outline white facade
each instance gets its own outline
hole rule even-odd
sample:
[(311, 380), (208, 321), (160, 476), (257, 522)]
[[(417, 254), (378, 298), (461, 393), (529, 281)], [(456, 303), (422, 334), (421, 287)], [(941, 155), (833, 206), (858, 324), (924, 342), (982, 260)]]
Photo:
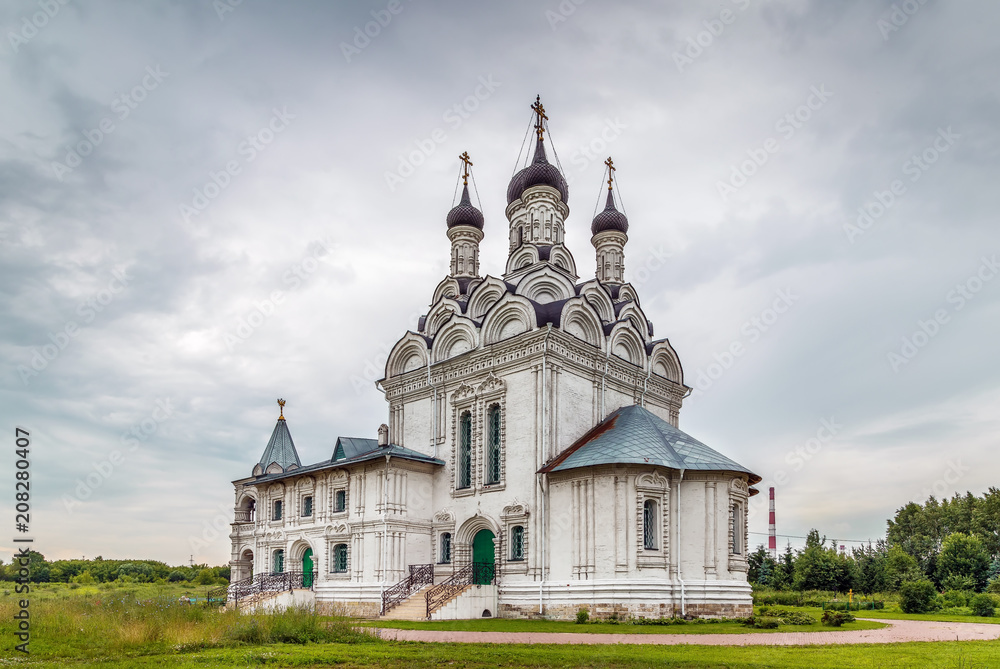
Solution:
[[(542, 184), (524, 176), (525, 189), (508, 204), (510, 252), (503, 278), (479, 277), (478, 245), (483, 233), (471, 224), (448, 228), (453, 245), (451, 272), (438, 286), (418, 332), (406, 332), (390, 353), (381, 385), (389, 408), (387, 446), (359, 447), (362, 454), (307, 466), (261, 462), (260, 475), (236, 481), (236, 516), (232, 536), (234, 580), (275, 569), (275, 551), (283, 551), (284, 570), (300, 570), (308, 548), (317, 571), (316, 602), (347, 613), (377, 615), (383, 589), (406, 577), (410, 565), (433, 564), (437, 583), (471, 561), (483, 562), (483, 538), (491, 534), (497, 581), (494, 615), (572, 618), (581, 607), (593, 614), (747, 616), (752, 608), (746, 576), (746, 512), (750, 486), (760, 479), (742, 468), (688, 469), (613, 461), (553, 472), (553, 466), (617, 409), (637, 404), (675, 427), (686, 393), (680, 361), (667, 340), (655, 340), (634, 288), (623, 280), (625, 232), (595, 233), (600, 279), (579, 282), (574, 259), (564, 245), (567, 194), (546, 166)], [(272, 518), (280, 500), (281, 519)]]

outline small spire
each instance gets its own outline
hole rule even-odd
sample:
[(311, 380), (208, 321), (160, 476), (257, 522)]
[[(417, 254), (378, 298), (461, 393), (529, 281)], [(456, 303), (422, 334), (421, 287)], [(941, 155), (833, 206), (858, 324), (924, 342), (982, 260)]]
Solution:
[(604, 164), (608, 167), (608, 190), (611, 191), (614, 174), (614, 172), (616, 169), (613, 165), (613, 161), (610, 155)]
[(279, 420), (285, 420), (283, 414), (283, 409), (286, 403), (287, 402), (283, 399), (279, 398), (277, 401), (280, 411)]
[(536, 95), (536, 101), (531, 107), (536, 115), (535, 127), (539, 143), (540, 142), (544, 141), (544, 128), (543, 121), (547, 121), (548, 119), (543, 106), (540, 101), (540, 95)]
[(473, 164), (467, 151), (464, 151), (459, 157), (463, 164), (463, 185), (468, 186), (468, 178), (470, 174), (469, 169)]

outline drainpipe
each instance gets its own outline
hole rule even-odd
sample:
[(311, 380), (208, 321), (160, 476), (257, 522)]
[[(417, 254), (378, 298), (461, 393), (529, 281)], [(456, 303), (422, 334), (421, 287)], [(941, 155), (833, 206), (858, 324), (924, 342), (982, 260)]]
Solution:
[(382, 556), (383, 576), (380, 588), (380, 600), (384, 603), (384, 594), (388, 571), (387, 552), (388, 554), (388, 524), (387, 520), (388, 506), (388, 479), (389, 463), (391, 455), (386, 453), (385, 458), (386, 464), (383, 485), (383, 507), (382, 511), (383, 519), (383, 537)]
[(681, 504), (681, 486), (683, 479), (685, 470), (680, 468), (680, 475), (677, 486), (677, 511), (678, 515), (677, 522), (677, 542), (678, 561), (677, 566), (678, 578), (681, 588), (681, 609), (682, 617), (686, 617), (685, 598), (685, 585), (682, 576), (682, 565), (683, 561), (681, 535), (681, 522), (683, 514), (683, 510)]
[[(543, 614), (543, 588), (545, 580), (547, 562), (546, 558), (547, 516), (547, 487), (545, 483), (545, 475), (541, 473), (539, 481), (541, 489), (541, 540), (541, 556), (539, 590), (539, 614)], [(542, 369), (542, 453), (547, 463), (547, 425), (546, 421), (547, 371), (547, 345), (551, 330), (552, 324), (548, 322), (545, 338), (543, 342)]]

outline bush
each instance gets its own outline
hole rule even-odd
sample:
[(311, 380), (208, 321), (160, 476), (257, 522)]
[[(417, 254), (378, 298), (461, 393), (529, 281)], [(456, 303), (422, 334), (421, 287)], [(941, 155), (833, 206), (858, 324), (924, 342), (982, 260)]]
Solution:
[(588, 610), (580, 608), (576, 615), (576, 624), (584, 624), (588, 622), (589, 618), (589, 614)]
[(826, 610), (823, 614), (822, 621), (823, 625), (835, 627), (840, 627), (845, 623), (852, 622), (856, 620), (854, 616), (847, 612)]
[(968, 605), (971, 593), (961, 590), (946, 590), (942, 595), (942, 605), (945, 607), (963, 607)]
[(969, 601), (968, 605), (975, 616), (993, 617), (996, 605), (992, 597), (988, 594), (984, 593), (980, 593), (972, 597)]
[(792, 611), (778, 613), (778, 615), (784, 624), (791, 625), (810, 625), (815, 623), (816, 619), (807, 613)]
[(986, 589), (987, 592), (996, 594), (1000, 594), (1000, 577), (992, 579), (988, 585)]
[(779, 617), (765, 616), (758, 616), (753, 618), (753, 622), (752, 626), (757, 629), (774, 629), (778, 628), (782, 621)]
[(926, 580), (904, 582), (900, 589), (900, 609), (906, 613), (924, 613), (937, 609), (937, 604), (935, 600), (937, 594), (933, 585), (930, 581)]

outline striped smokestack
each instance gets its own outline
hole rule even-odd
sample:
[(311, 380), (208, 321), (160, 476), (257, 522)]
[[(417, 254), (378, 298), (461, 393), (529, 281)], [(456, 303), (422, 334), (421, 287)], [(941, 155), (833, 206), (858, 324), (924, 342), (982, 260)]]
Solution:
[(769, 543), (768, 547), (772, 558), (777, 559), (776, 527), (775, 524), (775, 491), (774, 487), (769, 487)]

